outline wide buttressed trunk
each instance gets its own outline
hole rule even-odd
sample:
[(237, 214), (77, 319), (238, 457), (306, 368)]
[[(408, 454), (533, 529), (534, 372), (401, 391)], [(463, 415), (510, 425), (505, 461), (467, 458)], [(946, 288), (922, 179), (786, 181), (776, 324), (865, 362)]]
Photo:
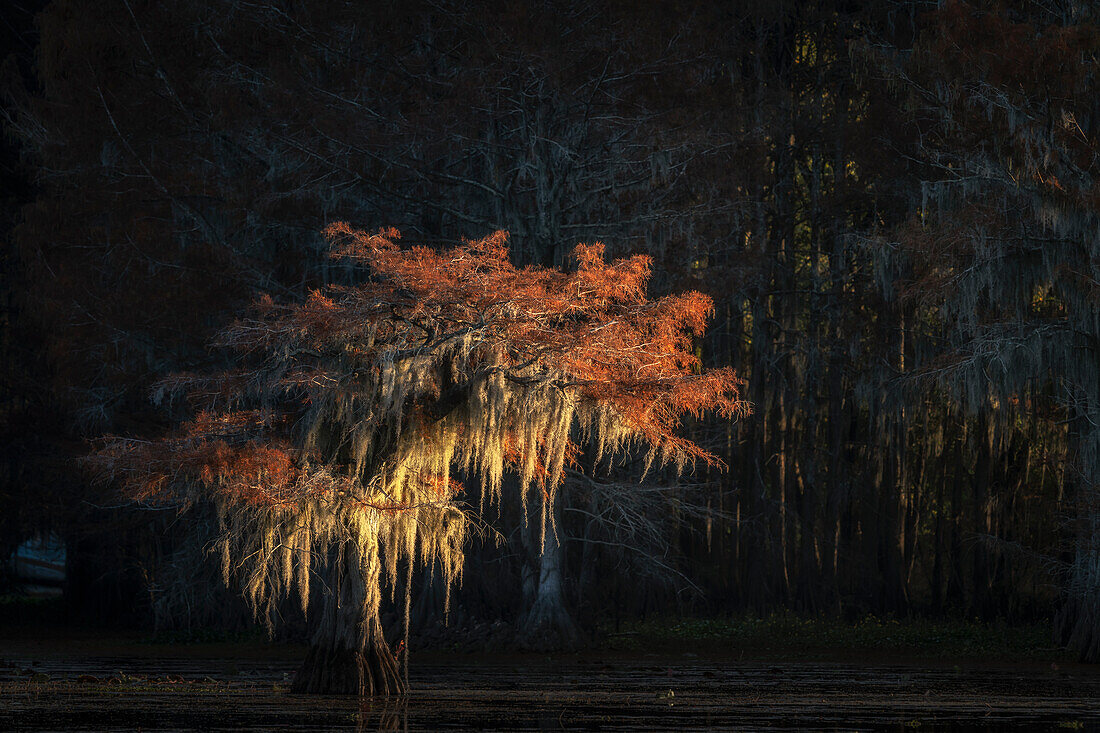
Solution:
[(336, 553), (330, 566), (329, 591), (325, 595), (323, 612), (306, 657), (293, 682), (292, 692), (313, 694), (387, 697), (407, 694), (407, 685), (396, 659), (385, 639), (379, 615), (379, 559), (376, 552), (369, 552), (364, 556), (353, 543), (345, 543)]
[(322, 640), (315, 639), (309, 650), (305, 659), (294, 680), (292, 691), (298, 693), (333, 695), (349, 695), (387, 697), (406, 694), (407, 688), (396, 660), (384, 639), (377, 619), (373, 619), (369, 625), (374, 627), (370, 638), (361, 648), (353, 649), (330, 639)]
[(1099, 409), (1093, 408), (1079, 424), (1082, 428), (1071, 431), (1071, 451), (1077, 458), (1079, 479), (1076, 523), (1074, 535), (1074, 556), (1068, 575), (1066, 602), (1055, 617), (1055, 639), (1085, 662), (1100, 662), (1100, 479), (1100, 429), (1094, 427)]
[(1078, 519), (1088, 528), (1079, 531), (1096, 533), (1088, 537), (1079, 536), (1069, 580), (1070, 589), (1065, 602), (1055, 618), (1055, 632), (1056, 640), (1078, 656), (1082, 662), (1100, 662), (1100, 545), (1100, 540), (1092, 539), (1100, 536), (1100, 517), (1094, 511), (1091, 516)]

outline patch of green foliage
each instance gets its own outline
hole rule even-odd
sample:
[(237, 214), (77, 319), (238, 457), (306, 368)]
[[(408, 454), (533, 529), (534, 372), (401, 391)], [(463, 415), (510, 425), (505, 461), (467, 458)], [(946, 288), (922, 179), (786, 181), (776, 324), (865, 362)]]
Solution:
[(719, 618), (653, 618), (628, 624), (615, 633), (600, 633), (605, 648), (623, 650), (674, 646), (690, 651), (810, 658), (853, 653), (890, 653), (914, 658), (947, 657), (1015, 661), (1052, 661), (1065, 658), (1065, 653), (1053, 645), (1049, 625), (1011, 625), (952, 619), (948, 620), (882, 618), (870, 615), (854, 621), (828, 618), (806, 618), (787, 612), (762, 617), (745, 615)]

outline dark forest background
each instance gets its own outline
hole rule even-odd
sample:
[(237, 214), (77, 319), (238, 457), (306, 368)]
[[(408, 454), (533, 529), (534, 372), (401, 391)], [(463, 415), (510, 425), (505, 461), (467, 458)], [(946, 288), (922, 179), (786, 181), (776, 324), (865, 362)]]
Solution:
[[(614, 485), (638, 480), (639, 466), (571, 471), (559, 510), (566, 541), (547, 560), (507, 504), (485, 519), (495, 530), (473, 546), (449, 619), (454, 626), (520, 618), (546, 561), (564, 567), (564, 607), (582, 628), (643, 615), (794, 611), (811, 616), (942, 616), (1014, 623), (1050, 620), (1057, 642), (1092, 660), (1100, 658), (1100, 104), (1096, 81), (1100, 35), (1090, 2), (753, 1), (735, 2), (336, 2), (60, 0), (12, 5), (5, 13), (3, 239), (0, 389), (0, 558), (37, 533), (55, 532), (68, 546), (67, 602), (78, 617), (180, 629), (244, 626), (249, 618), (203, 553), (212, 516), (128, 506), (108, 487), (91, 485), (76, 460), (103, 433), (156, 435), (185, 407), (153, 404), (149, 388), (162, 375), (222, 364), (209, 338), (261, 293), (292, 300), (348, 275), (327, 258), (320, 230), (335, 219), (366, 228), (396, 226), (409, 241), (437, 244), (508, 229), (516, 264), (560, 265), (574, 242), (601, 240), (614, 255), (643, 252), (655, 258), (654, 295), (694, 287), (715, 299), (716, 315), (698, 349), (706, 364), (735, 366), (756, 412), (735, 424), (707, 418), (684, 428), (730, 469), (646, 478), (624, 501)], [(428, 573), (418, 581), (417, 625), (431, 629), (442, 615), (441, 590)]]

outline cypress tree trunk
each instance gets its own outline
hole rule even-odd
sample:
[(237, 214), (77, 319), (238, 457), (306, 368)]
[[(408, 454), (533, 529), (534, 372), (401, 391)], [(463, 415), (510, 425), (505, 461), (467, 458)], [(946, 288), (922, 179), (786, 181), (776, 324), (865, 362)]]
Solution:
[(1066, 601), (1055, 617), (1055, 637), (1085, 662), (1100, 662), (1100, 483), (1095, 478), (1100, 467), (1100, 433), (1089, 421), (1080, 418), (1071, 424), (1067, 453), (1077, 456), (1077, 513), (1073, 562), (1069, 572), (1069, 584)]
[[(537, 651), (572, 650), (580, 645), (581, 637), (566, 604), (563, 582), (564, 564), (564, 549), (561, 542), (562, 491), (557, 491), (553, 500), (553, 506), (544, 513), (541, 522), (545, 535), (539, 555), (538, 577), (531, 604), (520, 625), (518, 639), (520, 647)], [(533, 549), (538, 550), (538, 532), (531, 532), (534, 536)]]
[(335, 553), (334, 561), (330, 565), (330, 583), (324, 599), (324, 609), (306, 657), (293, 682), (292, 692), (313, 694), (374, 696), (383, 697), (407, 694), (407, 688), (395, 658), (385, 639), (379, 617), (378, 602), (380, 561), (375, 550), (364, 558), (353, 543), (344, 543)]
[(1094, 538), (1100, 534), (1100, 514), (1093, 508), (1086, 511), (1085, 516), (1079, 517), (1080, 527), (1078, 533), (1073, 564), (1070, 573), (1070, 587), (1066, 601), (1055, 617), (1055, 639), (1077, 654), (1082, 662), (1100, 662), (1100, 551)]

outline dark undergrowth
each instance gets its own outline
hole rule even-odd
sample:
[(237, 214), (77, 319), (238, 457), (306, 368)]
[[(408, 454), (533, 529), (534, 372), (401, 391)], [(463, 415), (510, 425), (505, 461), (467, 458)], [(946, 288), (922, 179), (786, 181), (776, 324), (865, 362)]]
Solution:
[(671, 651), (678, 649), (687, 652), (816, 659), (866, 655), (895, 656), (918, 659), (951, 658), (972, 658), (992, 661), (1045, 662), (1065, 661), (1071, 658), (1064, 650), (1053, 644), (1050, 624), (1012, 625), (953, 619), (886, 619), (870, 616), (854, 621), (825, 618), (807, 618), (788, 613), (777, 613), (762, 617), (748, 615), (705, 619), (651, 618), (622, 625), (618, 632), (604, 631), (598, 635), (600, 647), (622, 651), (656, 650)]
[(26, 626), (30, 627), (51, 626), (64, 623), (69, 619), (62, 597), (37, 597), (18, 593), (0, 594), (0, 626)]
[[(809, 618), (790, 613), (777, 613), (765, 616), (742, 615), (713, 618), (654, 617), (621, 623), (617, 631), (609, 624), (599, 626), (589, 638), (589, 649), (596, 651), (710, 655), (735, 658), (798, 661), (858, 659), (931, 661), (938, 660), (982, 660), (992, 662), (1063, 663), (1075, 661), (1072, 655), (1053, 643), (1049, 623), (1014, 625), (954, 619), (893, 619), (868, 616), (855, 621), (827, 618)], [(10, 638), (26, 636), (64, 638), (64, 632), (81, 626), (66, 614), (61, 599), (0, 595), (0, 633)], [(265, 630), (259, 625), (239, 630), (200, 628), (155, 632), (151, 629), (134, 629), (120, 635), (116, 629), (84, 629), (84, 633), (106, 638), (125, 637), (128, 644), (163, 646), (230, 644), (252, 647), (285, 646), (288, 640), (269, 641)], [(490, 642), (465, 628), (450, 627), (445, 644), (416, 639), (412, 647), (423, 651), (473, 653), (509, 653), (515, 650), (490, 633)]]

